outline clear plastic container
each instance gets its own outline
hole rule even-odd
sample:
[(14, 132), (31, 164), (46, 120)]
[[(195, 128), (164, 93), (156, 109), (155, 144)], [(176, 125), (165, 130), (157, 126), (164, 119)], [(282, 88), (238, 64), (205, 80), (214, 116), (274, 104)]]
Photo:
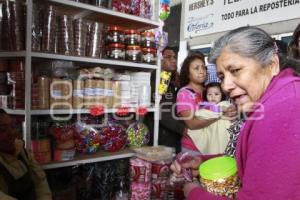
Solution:
[(140, 44), (141, 36), (140, 32), (134, 29), (128, 29), (130, 30), (125, 30), (125, 44), (128, 45), (134, 45), (139, 46)]
[(124, 60), (125, 58), (125, 45), (116, 43), (117, 44), (111, 44), (107, 46), (106, 52), (107, 58), (120, 60)]
[(142, 61), (143, 63), (152, 64), (156, 64), (157, 60), (157, 53), (156, 49), (150, 48), (142, 48)]
[(127, 46), (126, 51), (126, 60), (129, 61), (136, 62), (140, 62), (141, 60), (141, 50), (140, 46), (135, 46), (131, 45), (133, 46)]
[(115, 26), (110, 26), (107, 28), (106, 39), (106, 44), (111, 44), (115, 43), (124, 44), (124, 40), (125, 36), (124, 33), (124, 29), (123, 27)]
[(208, 160), (201, 164), (199, 168), (200, 179), (200, 183), (203, 188), (209, 192), (219, 196), (225, 196), (231, 198), (235, 198), (236, 194), (239, 189), (240, 185), (239, 179), (237, 173), (237, 168), (235, 159), (227, 156), (222, 156), (224, 157), (219, 157)]
[(155, 40), (155, 36), (153, 32), (149, 31), (145, 31), (147, 32), (143, 32), (141, 35), (141, 46), (147, 48), (156, 48)]

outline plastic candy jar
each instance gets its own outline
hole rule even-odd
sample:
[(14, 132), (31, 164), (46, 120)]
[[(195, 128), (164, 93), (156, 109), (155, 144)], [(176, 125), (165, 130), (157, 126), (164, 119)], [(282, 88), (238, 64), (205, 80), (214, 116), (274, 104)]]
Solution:
[(136, 62), (140, 62), (141, 60), (141, 50), (140, 46), (136, 46), (130, 45), (132, 46), (127, 46), (126, 51), (126, 60), (129, 61)]
[(125, 58), (125, 45), (117, 43), (115, 44), (111, 44), (107, 46), (106, 52), (107, 58), (114, 59), (124, 60)]
[(157, 58), (157, 54), (156, 49), (150, 48), (142, 48), (142, 62), (145, 63), (152, 64), (156, 64)]
[(203, 188), (208, 191), (216, 195), (229, 197), (230, 198), (235, 198), (237, 192), (240, 186), (239, 179), (237, 173), (237, 168), (235, 159), (227, 156), (222, 156), (224, 157), (219, 157), (208, 160), (201, 164), (199, 168), (200, 179), (200, 183)]

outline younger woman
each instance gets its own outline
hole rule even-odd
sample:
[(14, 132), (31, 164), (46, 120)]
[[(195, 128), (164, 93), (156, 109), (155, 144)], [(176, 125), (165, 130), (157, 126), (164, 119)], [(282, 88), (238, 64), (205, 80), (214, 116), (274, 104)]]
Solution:
[[(177, 113), (185, 123), (188, 130), (192, 130), (201, 129), (210, 125), (215, 122), (219, 120), (218, 118), (210, 119), (201, 119), (195, 117), (195, 112), (198, 108), (198, 104), (203, 101), (202, 94), (204, 90), (204, 83), (207, 75), (204, 57), (202, 54), (194, 54), (188, 56), (184, 61), (181, 69), (180, 76), (180, 83), (182, 87), (179, 91), (177, 95)], [(197, 147), (193, 142), (191, 138), (185, 133), (181, 140), (182, 150), (184, 152), (189, 152), (195, 155), (199, 155), (199, 151)], [(234, 110), (228, 109), (223, 113), (227, 116), (232, 116), (236, 114)]]

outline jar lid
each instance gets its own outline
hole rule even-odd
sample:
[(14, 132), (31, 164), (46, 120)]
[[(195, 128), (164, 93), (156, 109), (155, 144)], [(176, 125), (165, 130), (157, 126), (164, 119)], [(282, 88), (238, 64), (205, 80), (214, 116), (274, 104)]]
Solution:
[(107, 46), (110, 48), (125, 48), (125, 45), (123, 44), (118, 43), (114, 43)]
[(131, 46), (127, 46), (127, 50), (140, 50), (140, 46), (134, 45), (129, 45)]
[(152, 48), (143, 48), (142, 51), (145, 52), (156, 53), (156, 49)]
[(140, 32), (135, 29), (128, 29), (124, 31), (126, 32), (124, 33), (129, 34), (140, 34)]
[(108, 31), (119, 31), (123, 32), (124, 30), (124, 28), (119, 26), (108, 26)]
[(154, 33), (150, 31), (145, 31), (147, 32), (143, 32), (142, 35), (145, 36), (150, 36), (154, 37)]
[(234, 158), (226, 156), (222, 156), (222, 157), (213, 158), (206, 161), (201, 164), (199, 168), (199, 173), (202, 178), (209, 180), (214, 180), (221, 179), (229, 177), (233, 175), (237, 172), (236, 160)]

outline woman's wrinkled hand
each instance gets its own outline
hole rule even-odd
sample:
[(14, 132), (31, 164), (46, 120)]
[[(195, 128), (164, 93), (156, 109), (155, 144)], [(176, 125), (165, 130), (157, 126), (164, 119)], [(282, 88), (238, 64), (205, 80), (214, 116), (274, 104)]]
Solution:
[(180, 165), (176, 160), (172, 163), (171, 168), (171, 169), (176, 175), (180, 176), (182, 172), (182, 168), (191, 169), (193, 177), (197, 177), (199, 174), (198, 169), (201, 163), (202, 163), (202, 159), (199, 157), (196, 156), (191, 159), (191, 160)]

